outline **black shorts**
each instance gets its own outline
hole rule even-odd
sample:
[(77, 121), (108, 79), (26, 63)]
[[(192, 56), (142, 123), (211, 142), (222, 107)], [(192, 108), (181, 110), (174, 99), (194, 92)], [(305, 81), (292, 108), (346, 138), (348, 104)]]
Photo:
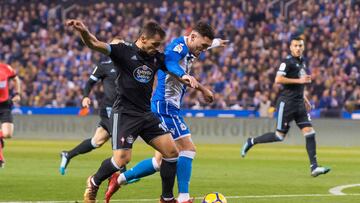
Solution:
[(111, 114), (112, 132), (112, 142), (113, 150), (122, 149), (131, 149), (133, 144), (139, 135), (145, 141), (149, 144), (153, 139), (164, 134), (169, 133), (168, 129), (162, 124), (160, 120), (155, 114), (151, 112), (147, 112), (142, 114), (136, 113), (128, 113), (120, 112), (118, 113), (116, 112)]
[(99, 124), (98, 122), (98, 127), (102, 127), (103, 128), (107, 131), (110, 136), (111, 136), (111, 126), (110, 121), (111, 111), (111, 107), (107, 107), (105, 108), (101, 108), (99, 113), (100, 119)]
[(11, 109), (12, 105), (11, 102), (1, 102), (0, 105), (0, 123), (13, 123), (13, 117), (11, 113)]
[(289, 101), (281, 99), (280, 98), (277, 102), (277, 118), (276, 127), (277, 131), (281, 132), (286, 134), (288, 131), (290, 127), (290, 122), (294, 120), (299, 128), (302, 129), (306, 127), (312, 127), (310, 114), (307, 111), (304, 102), (299, 102)]

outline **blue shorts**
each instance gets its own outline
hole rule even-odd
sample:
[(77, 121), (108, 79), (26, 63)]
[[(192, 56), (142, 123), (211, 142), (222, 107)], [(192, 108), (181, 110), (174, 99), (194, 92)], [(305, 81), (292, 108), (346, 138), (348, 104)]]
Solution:
[(172, 104), (166, 101), (152, 101), (152, 105), (151, 106), (152, 110), (160, 119), (160, 120), (167, 128), (172, 134), (174, 140), (176, 140), (183, 137), (190, 136), (190, 131), (182, 116), (179, 115), (181, 111)]
[(190, 136), (190, 132), (189, 128), (185, 122), (182, 116), (178, 115), (172, 115), (155, 113), (160, 119), (161, 121), (167, 128), (171, 133), (172, 135), (174, 140), (176, 140), (183, 137)]

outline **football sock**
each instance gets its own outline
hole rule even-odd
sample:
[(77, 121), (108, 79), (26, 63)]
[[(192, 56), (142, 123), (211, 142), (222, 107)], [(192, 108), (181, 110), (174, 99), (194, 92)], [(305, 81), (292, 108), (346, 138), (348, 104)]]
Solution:
[(105, 160), (104, 160), (96, 173), (93, 178), (93, 182), (98, 186), (106, 179), (108, 178), (114, 173), (122, 169), (118, 166), (115, 162), (113, 158), (109, 158)]
[[(189, 185), (191, 176), (192, 168), (192, 162), (195, 156), (196, 152), (192, 151), (180, 151), (177, 166), (177, 176), (179, 195), (179, 202), (187, 201), (189, 198)], [(188, 199), (183, 199), (183, 198), (187, 198)]]
[(266, 143), (282, 141), (284, 138), (282, 136), (278, 135), (277, 134), (273, 132), (268, 132), (270, 133), (266, 133), (260, 136), (253, 138), (252, 143), (253, 144)]
[[(148, 158), (150, 159), (146, 159), (138, 163), (137, 165), (123, 173), (127, 181), (129, 181), (133, 179), (136, 179), (151, 175), (158, 171), (159, 169), (158, 165), (156, 162), (155, 158)], [(154, 164), (155, 161), (155, 166)]]
[(165, 200), (169, 199), (173, 199), (174, 195), (173, 194), (173, 189), (175, 180), (177, 164), (177, 158), (163, 158), (162, 161), (160, 169), (160, 174), (162, 181), (162, 196)]
[(317, 164), (316, 151), (316, 147), (315, 132), (311, 132), (311, 133), (305, 135), (306, 143), (306, 149), (309, 157), (311, 170), (313, 170), (318, 166)]
[(68, 157), (66, 158), (70, 159), (80, 154), (83, 154), (91, 151), (97, 147), (95, 147), (93, 146), (91, 140), (93, 140), (89, 138), (89, 139), (84, 140), (84, 141), (68, 152)]

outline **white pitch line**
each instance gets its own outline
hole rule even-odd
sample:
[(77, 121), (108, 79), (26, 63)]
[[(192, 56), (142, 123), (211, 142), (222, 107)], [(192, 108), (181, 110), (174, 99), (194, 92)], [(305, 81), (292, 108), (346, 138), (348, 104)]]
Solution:
[(334, 195), (347, 195), (341, 191), (347, 188), (356, 187), (360, 187), (360, 184), (350, 184), (348, 185), (342, 185), (334, 187), (329, 190), (330, 193)]
[[(333, 194), (290, 194), (288, 195), (258, 195), (238, 196), (226, 196), (227, 199), (252, 199), (271, 198), (282, 198), (303, 197), (326, 197), (337, 196)], [(82, 200), (74, 200), (72, 201), (19, 201), (5, 202), (8, 203), (71, 203), (82, 202)], [(158, 199), (133, 199), (121, 200), (117, 199), (119, 200), (111, 200), (111, 202), (152, 202), (160, 200)], [(346, 196), (360, 196), (360, 193), (355, 193), (353, 194), (343, 194)], [(196, 197), (196, 199), (201, 199), (204, 197)], [(98, 200), (98, 202), (102, 201), (103, 200)]]

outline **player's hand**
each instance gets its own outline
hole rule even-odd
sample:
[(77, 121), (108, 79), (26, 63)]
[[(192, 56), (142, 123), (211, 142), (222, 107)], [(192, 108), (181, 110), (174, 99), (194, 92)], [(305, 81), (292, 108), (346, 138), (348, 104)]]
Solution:
[(69, 27), (73, 27), (75, 29), (80, 32), (85, 32), (87, 31), (87, 27), (84, 25), (82, 21), (73, 19), (69, 19), (71, 20), (67, 20), (65, 24), (65, 25)]
[(204, 98), (205, 102), (210, 103), (212, 103), (214, 100), (214, 95), (212, 91), (206, 88), (202, 91)]
[(19, 94), (15, 95), (12, 99), (12, 102), (16, 103), (20, 102), (21, 98)]
[(190, 85), (190, 87), (194, 88), (198, 88), (198, 81), (192, 76), (186, 74), (184, 75), (183, 75), (181, 79), (182, 79)]
[(226, 40), (220, 39), (220, 47), (224, 47), (229, 45), (230, 40)]
[(301, 77), (300, 78), (300, 83), (303, 84), (311, 83), (311, 76), (310, 75), (306, 75)]
[(82, 106), (85, 108), (89, 108), (91, 103), (91, 102), (90, 98), (86, 97), (84, 97), (82, 101)]

